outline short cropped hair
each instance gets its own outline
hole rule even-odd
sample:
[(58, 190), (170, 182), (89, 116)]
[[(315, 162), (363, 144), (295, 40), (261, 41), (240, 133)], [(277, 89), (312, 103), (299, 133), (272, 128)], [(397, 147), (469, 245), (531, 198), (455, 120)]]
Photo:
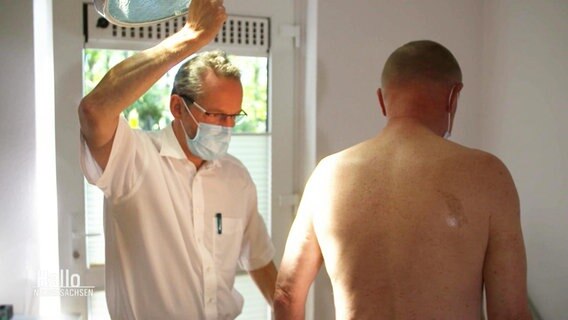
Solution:
[(453, 83), (462, 81), (462, 76), (461, 69), (455, 57), (447, 48), (436, 42), (428, 40), (421, 40), (407, 43), (394, 51), (387, 60), (383, 69), (381, 79), (383, 87), (392, 84), (403, 84), (407, 82), (444, 82)]
[(240, 70), (233, 64), (229, 60), (226, 53), (219, 50), (215, 50), (198, 54), (186, 61), (179, 69), (175, 77), (173, 85), (172, 94), (183, 94), (195, 100), (203, 93), (203, 77), (206, 71), (213, 71), (217, 76), (240, 80)]

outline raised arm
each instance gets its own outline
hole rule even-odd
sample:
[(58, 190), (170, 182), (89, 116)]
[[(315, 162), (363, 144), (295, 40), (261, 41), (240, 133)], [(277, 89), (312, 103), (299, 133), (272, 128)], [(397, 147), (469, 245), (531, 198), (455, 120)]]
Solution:
[(276, 319), (304, 319), (306, 297), (310, 286), (314, 280), (322, 264), (323, 260), (322, 253), (314, 230), (313, 221), (313, 216), (315, 208), (313, 199), (317, 197), (314, 180), (317, 179), (314, 174), (310, 180), (302, 198), (296, 218), (289, 233), (284, 254), (278, 274), (274, 299), (274, 309)]
[(135, 101), (169, 70), (212, 40), (226, 19), (226, 15), (222, 0), (193, 0), (190, 6), (186, 25), (179, 31), (163, 41), (156, 46), (138, 53), (131, 57), (126, 59), (111, 69), (91, 92), (81, 100), (78, 111), (82, 135), (85, 139), (93, 156), (101, 168), (105, 168), (109, 157), (115, 132), (121, 112)]
[(531, 319), (528, 303), (526, 279), (526, 257), (520, 221), (520, 210), (518, 194), (511, 176), (506, 167), (494, 157), (489, 170), (493, 177), (491, 192), (493, 193), (494, 205), (494, 210), (490, 218), (489, 237), (484, 266), (483, 274), (487, 300), (487, 309), (488, 319)]

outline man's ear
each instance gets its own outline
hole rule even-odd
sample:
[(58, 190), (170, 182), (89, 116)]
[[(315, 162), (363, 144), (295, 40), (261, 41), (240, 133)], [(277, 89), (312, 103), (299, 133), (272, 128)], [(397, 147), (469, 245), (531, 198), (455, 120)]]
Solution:
[(452, 88), (449, 99), (448, 110), (451, 114), (455, 114), (455, 113), (457, 109), (457, 105), (461, 91), (463, 88), (463, 83), (459, 83), (455, 85)]
[(173, 93), (170, 97), (170, 109), (171, 113), (175, 119), (181, 118), (182, 107), (182, 102), (180, 101), (181, 97)]
[(386, 109), (384, 103), (383, 96), (381, 88), (378, 88), (377, 93), (379, 101), (379, 102), (382, 112), (384, 116), (388, 116), (387, 115)]

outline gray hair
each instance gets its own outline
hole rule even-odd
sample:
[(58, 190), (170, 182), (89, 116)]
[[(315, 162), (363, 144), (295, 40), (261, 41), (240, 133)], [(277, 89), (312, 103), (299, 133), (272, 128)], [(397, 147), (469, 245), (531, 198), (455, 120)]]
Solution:
[(172, 94), (186, 95), (194, 100), (198, 98), (203, 92), (203, 87), (202, 83), (205, 72), (210, 71), (214, 72), (218, 76), (240, 80), (240, 70), (233, 64), (229, 60), (226, 53), (219, 50), (204, 52), (194, 56), (184, 63), (179, 69), (175, 77), (173, 85)]

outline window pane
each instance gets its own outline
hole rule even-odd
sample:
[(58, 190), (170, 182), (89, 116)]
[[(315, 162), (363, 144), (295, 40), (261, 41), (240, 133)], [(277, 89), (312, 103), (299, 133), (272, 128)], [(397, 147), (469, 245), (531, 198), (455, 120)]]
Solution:
[[(173, 120), (169, 110), (169, 106), (171, 86), (178, 68), (176, 67), (171, 70), (152, 86), (147, 92), (131, 105), (123, 111), (123, 115), (128, 121), (132, 128), (147, 130), (157, 130), (165, 127)], [(87, 94), (97, 85), (107, 72), (111, 68), (126, 58), (136, 53), (136, 51), (97, 49), (84, 49), (84, 94)]]
[(267, 93), (268, 89), (268, 58), (261, 57), (230, 56), (230, 60), (241, 70), (241, 81), (243, 85), (243, 96), (242, 109), (248, 114), (244, 121), (233, 129), (233, 133), (264, 133), (268, 131), (267, 121), (268, 109), (268, 97)]

